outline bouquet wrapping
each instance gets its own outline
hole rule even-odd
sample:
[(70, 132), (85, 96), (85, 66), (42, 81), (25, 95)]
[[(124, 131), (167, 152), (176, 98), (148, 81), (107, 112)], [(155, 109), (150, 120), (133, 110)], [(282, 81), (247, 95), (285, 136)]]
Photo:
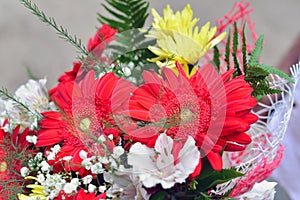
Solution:
[(211, 26), (210, 21), (201, 27), (197, 26), (199, 19), (193, 17), (193, 12), (189, 4), (181, 11), (174, 12), (168, 4), (162, 15), (152, 8), (153, 22), (150, 28), (144, 26), (148, 13), (149, 2), (142, 0), (106, 0), (104, 7), (112, 17), (99, 14), (98, 20), (102, 25), (84, 47), (78, 38), (70, 35), (66, 29), (58, 25), (34, 4), (28, 0), (20, 0), (24, 5), (42, 21), (54, 28), (58, 34), (76, 47), (80, 53), (78, 60), (73, 63), (73, 69), (60, 76), (57, 85), (50, 90), (46, 89), (46, 79), (32, 79), (22, 86), (11, 96), (5, 89), (1, 89), (0, 112), (0, 179), (1, 199), (37, 200), (50, 199), (220, 199), (274, 199), (276, 183), (264, 181), (279, 164), (283, 155), (282, 139), (288, 123), (293, 105), (293, 96), (299, 73), (298, 63), (292, 67), (290, 76), (275, 68), (261, 63), (261, 55), (264, 37), (256, 34), (249, 14), (252, 10), (247, 2), (236, 3), (231, 11), (216, 21), (216, 26)]

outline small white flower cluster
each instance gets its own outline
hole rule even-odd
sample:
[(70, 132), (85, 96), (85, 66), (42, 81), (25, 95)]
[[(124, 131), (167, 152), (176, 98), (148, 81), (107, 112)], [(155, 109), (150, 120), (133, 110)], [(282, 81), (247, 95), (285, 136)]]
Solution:
[[(114, 171), (115, 170), (124, 166), (121, 164), (125, 162), (122, 160), (122, 156), (125, 152), (125, 151), (122, 146), (115, 146), (112, 153), (108, 152), (109, 151), (105, 152), (109, 155), (105, 156), (94, 156), (88, 157), (88, 153), (82, 150), (79, 155), (83, 159), (82, 164), (83, 167), (88, 170), (91, 170), (93, 174), (102, 174), (104, 171), (103, 165), (109, 165), (110, 169)], [(107, 138), (103, 135), (101, 135), (98, 139), (99, 142), (104, 149), (106, 149), (105, 144), (104, 144), (106, 140), (113, 140), (113, 135), (111, 134), (107, 136)]]
[(49, 199), (53, 199), (58, 196), (59, 192), (63, 189), (65, 188), (66, 182), (62, 174), (54, 174), (46, 173), (45, 175), (41, 173), (37, 176), (38, 180), (44, 188), (44, 193), (49, 196)]
[(95, 156), (88, 157), (88, 153), (86, 151), (82, 150), (81, 150), (79, 154), (82, 159), (82, 167), (83, 167), (88, 170), (92, 170), (90, 171), (94, 174), (101, 174), (103, 173), (105, 169), (103, 168), (103, 164), (108, 164), (108, 160), (104, 157), (103, 158), (99, 156), (97, 159)]
[(55, 157), (58, 152), (60, 152), (61, 148), (60, 145), (56, 144), (58, 145), (56, 145), (50, 149), (52, 150), (50, 151), (46, 151), (47, 159), (48, 160), (55, 160)]
[[(100, 193), (104, 193), (107, 189), (107, 185), (101, 185), (97, 187), (92, 182), (96, 176), (90, 174), (83, 177), (78, 176), (78, 173), (76, 173), (77, 178), (70, 172), (65, 171), (58, 173), (53, 173), (52, 168), (48, 163), (46, 159), (51, 160), (60, 150), (60, 145), (55, 145), (48, 153), (47, 158), (43, 156), (43, 154), (39, 152), (34, 158), (30, 159), (28, 163), (28, 167), (21, 168), (20, 172), (23, 177), (30, 176), (32, 172), (32, 174), (36, 174), (38, 184), (44, 187), (43, 193), (46, 195), (49, 200), (56, 198), (59, 194), (60, 191), (64, 191), (67, 195), (72, 194), (78, 192), (80, 188), (85, 188), (89, 192)], [(99, 159), (94, 156), (88, 158), (88, 152), (82, 151), (79, 153), (83, 160), (83, 164), (87, 168), (91, 170), (92, 174), (102, 174), (104, 171), (103, 164), (109, 164), (108, 160), (105, 158)], [(73, 157), (67, 156), (62, 159), (65, 160), (69, 160)]]
[(25, 84), (19, 87), (13, 96), (14, 100), (13, 99), (1, 100), (0, 105), (1, 110), (0, 117), (0, 122), (7, 118), (9, 119), (9, 124), (5, 127), (5, 131), (10, 132), (18, 125), (21, 125), (22, 128), (26, 127), (30, 127), (32, 130), (36, 128), (38, 121), (41, 116), (40, 113), (49, 110), (55, 110), (55, 107), (53, 103), (49, 103), (49, 98), (46, 87), (46, 79), (42, 79), (38, 80), (30, 80)]
[(38, 137), (35, 135), (30, 135), (26, 136), (26, 141), (30, 143), (36, 144), (37, 142)]
[(30, 171), (37, 171), (41, 170), (47, 172), (45, 171), (50, 171), (51, 169), (50, 165), (47, 163), (45, 158), (44, 158), (42, 153), (40, 152), (36, 154), (36, 156), (28, 161), (28, 164)]

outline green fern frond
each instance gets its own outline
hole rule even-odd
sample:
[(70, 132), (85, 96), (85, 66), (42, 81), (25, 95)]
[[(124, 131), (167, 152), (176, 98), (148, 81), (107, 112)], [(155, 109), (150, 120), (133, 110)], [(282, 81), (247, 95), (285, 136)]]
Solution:
[(255, 47), (256, 46), (254, 50), (252, 51), (251, 56), (249, 62), (249, 66), (256, 66), (259, 62), (259, 58), (262, 52), (263, 45), (264, 35), (260, 35), (258, 39), (255, 43)]
[(146, 40), (145, 36), (149, 30), (143, 31), (143, 32), (139, 30), (143, 27), (149, 14), (148, 13), (149, 3), (145, 0), (105, 0), (105, 3), (101, 5), (105, 8), (105, 10), (112, 16), (110, 17), (105, 16), (102, 14), (98, 14), (98, 21), (103, 24), (107, 24), (113, 28), (118, 30), (120, 32), (116, 37), (118, 38), (114, 44), (109, 45), (109, 48), (112, 49), (113, 59), (125, 65), (129, 64), (129, 63), (134, 65), (132, 72), (132, 74), (138, 74), (134, 77), (141, 77), (136, 71), (142, 72), (142, 67), (147, 63), (148, 63), (147, 59), (149, 56), (153, 57), (153, 54), (147, 49), (148, 45), (154, 44), (154, 40)]
[(280, 93), (281, 91), (276, 89), (270, 88), (269, 81), (268, 83), (267, 77), (269, 76), (269, 72), (262, 68), (257, 66), (258, 67), (249, 67), (246, 74), (245, 75), (245, 81), (248, 82), (253, 89), (252, 96), (253, 96), (259, 100), (264, 96), (270, 94)]
[(258, 64), (257, 67), (258, 67), (268, 72), (268, 73), (277, 75), (283, 78), (292, 83), (294, 83), (294, 80), (285, 73), (282, 71), (274, 67), (265, 65), (263, 64)]
[(76, 35), (72, 36), (69, 34), (67, 29), (61, 26), (57, 25), (57, 24), (53, 17), (47, 17), (45, 13), (39, 9), (37, 5), (33, 3), (29, 0), (20, 0), (21, 3), (33, 13), (31, 14), (33, 14), (38, 17), (41, 21), (55, 29), (55, 30), (59, 36), (61, 38), (72, 44), (73, 46), (77, 48), (79, 52), (85, 54), (83, 55), (88, 55), (87, 49), (85, 47), (82, 43), (81, 40), (76, 37)]
[(246, 21), (243, 27), (242, 34), (242, 49), (243, 61), (243, 65), (244, 73), (247, 73), (247, 47), (246, 42), (245, 29)]
[(271, 88), (269, 84), (268, 79), (269, 74), (274, 74), (279, 76), (283, 78), (292, 83), (295, 81), (282, 71), (274, 67), (265, 65), (260, 63), (259, 62), (259, 58), (262, 52), (263, 46), (263, 41), (264, 37), (262, 34), (258, 39), (255, 44), (256, 46), (254, 50), (252, 51), (248, 65), (245, 72), (245, 79), (251, 86), (254, 90), (251, 94), (259, 100), (264, 96), (270, 94), (280, 93), (281, 91), (277, 89)]
[(141, 28), (143, 27), (147, 18), (149, 14), (148, 13), (149, 2), (142, 0), (106, 0), (106, 4), (102, 4), (102, 6), (116, 19), (111, 19), (101, 14), (98, 14), (98, 21), (102, 24), (107, 24), (112, 27), (112, 28), (117, 29), (121, 32), (132, 29)]
[(234, 63), (234, 68), (236, 69), (234, 73), (234, 76), (238, 76), (242, 74), (239, 64), (239, 62), (237, 58), (237, 57), (236, 53), (237, 55), (238, 43), (238, 31), (236, 21), (234, 24), (233, 42), (233, 50), (232, 55)]
[(213, 59), (213, 63), (215, 66), (217, 71), (220, 72), (220, 54), (219, 50), (217, 46), (214, 46), (214, 52)]
[[(230, 44), (231, 40), (230, 36), (231, 38), (230, 34), (228, 34), (228, 36), (225, 49), (225, 59), (224, 59), (227, 64), (227, 70), (231, 69), (230, 68)], [(229, 29), (229, 33), (230, 33), (231, 32)]]

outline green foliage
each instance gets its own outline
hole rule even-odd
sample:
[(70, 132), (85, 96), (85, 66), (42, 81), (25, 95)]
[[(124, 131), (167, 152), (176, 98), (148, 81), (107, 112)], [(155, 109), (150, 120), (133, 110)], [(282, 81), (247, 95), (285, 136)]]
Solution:
[(244, 23), (242, 34), (242, 47), (243, 63), (244, 73), (247, 73), (247, 49), (246, 42), (245, 29), (245, 25)]
[(255, 97), (260, 100), (264, 95), (271, 94), (280, 93), (281, 91), (277, 89), (270, 88), (269, 82), (268, 79), (269, 74), (275, 74), (285, 79), (290, 82), (295, 82), (289, 76), (280, 70), (276, 68), (262, 64), (259, 63), (259, 58), (262, 52), (263, 42), (264, 37), (262, 34), (258, 39), (255, 44), (256, 46), (254, 50), (252, 52), (248, 65), (247, 70), (245, 73), (245, 79), (251, 86), (254, 90), (252, 94)]
[(294, 83), (294, 80), (285, 73), (282, 71), (274, 67), (265, 65), (263, 64), (259, 64), (256, 66), (264, 70), (270, 74), (274, 74), (279, 76), (283, 78), (292, 83)]
[(151, 194), (150, 200), (164, 200), (167, 193), (165, 192), (167, 191), (161, 191), (157, 193), (156, 193), (152, 195)]
[(197, 179), (198, 184), (197, 187), (198, 192), (199, 190), (203, 192), (210, 188), (215, 187), (216, 185), (224, 183), (229, 181), (235, 178), (243, 176), (243, 174), (239, 172), (237, 172), (234, 168), (230, 169), (223, 169), (219, 171), (216, 171), (211, 168), (212, 167), (206, 166), (202, 171), (200, 175)]
[(219, 50), (217, 46), (214, 46), (214, 50), (213, 63), (215, 66), (217, 71), (220, 72), (220, 54)]
[(254, 50), (252, 51), (250, 60), (249, 61), (249, 66), (255, 66), (259, 64), (259, 58), (262, 52), (263, 45), (264, 35), (260, 35), (258, 39), (255, 43), (255, 47), (256, 46)]
[(107, 24), (111, 26), (112, 28), (117, 29), (121, 32), (123, 32), (132, 29), (141, 28), (143, 27), (148, 16), (149, 15), (147, 11), (150, 3), (144, 0), (106, 0), (107, 6), (106, 4), (102, 4), (102, 5), (112, 16), (116, 18), (117, 19), (113, 19), (103, 16), (105, 15), (98, 14), (98, 21), (103, 24)]
[(234, 73), (234, 76), (238, 76), (243, 74), (242, 73), (241, 70), (239, 66), (239, 62), (237, 58), (237, 57), (236, 53), (237, 55), (238, 43), (238, 31), (236, 21), (234, 24), (233, 42), (233, 50), (232, 55), (234, 63), (234, 68), (236, 69)]
[[(230, 34), (228, 36), (228, 38), (226, 43), (225, 52), (225, 59), (224, 59), (227, 64), (227, 70), (231, 69), (230, 68), (230, 48), (231, 38)], [(229, 29), (229, 33), (232, 31), (230, 31)]]
[[(207, 191), (211, 189), (213, 189), (219, 184), (221, 184), (229, 181), (235, 178), (237, 178), (243, 176), (243, 174), (239, 172), (237, 172), (235, 168), (227, 169), (223, 169), (219, 171), (213, 170), (208, 160), (204, 158), (203, 163), (203, 167), (201, 172), (197, 179), (191, 181), (190, 188), (183, 187), (181, 190), (182, 192), (177, 191), (175, 197), (194, 197), (192, 198), (186, 198), (184, 199), (206, 200), (214, 199), (218, 199), (218, 197), (215, 198), (213, 195), (208, 195)], [(230, 194), (227, 194), (222, 197), (226, 198)], [(179, 199), (183, 199), (181, 198), (176, 198)]]
[(247, 73), (245, 75), (245, 81), (247, 81), (254, 90), (253, 89), (252, 95), (258, 99), (259, 100), (264, 96), (268, 94), (271, 94), (280, 93), (281, 91), (277, 89), (274, 89), (270, 88), (267, 78), (269, 74), (270, 73), (262, 68), (253, 66), (252, 68), (251, 66), (247, 69)]
[(67, 29), (61, 26), (57, 25), (57, 24), (53, 17), (47, 17), (45, 13), (38, 8), (36, 4), (33, 3), (29, 0), (20, 0), (21, 3), (27, 8), (36, 16), (43, 22), (55, 29), (60, 38), (64, 39), (78, 49), (79, 52), (85, 54), (83, 55), (88, 55), (88, 53), (84, 45), (83, 46), (81, 40), (76, 37), (76, 35), (72, 36), (69, 34)]
[(106, 0), (106, 4), (101, 4), (106, 10), (114, 19), (105, 16), (101, 14), (98, 14), (98, 21), (103, 24), (107, 24), (113, 28), (117, 29), (119, 32), (117, 35), (117, 42), (108, 46), (113, 50), (112, 57), (113, 61), (117, 61), (117, 63), (121, 63), (125, 66), (129, 64), (133, 65), (133, 69), (131, 71), (131, 77), (141, 78), (141, 73), (146, 64), (148, 64), (147, 58), (151, 58), (155, 55), (150, 51), (148, 50), (148, 46), (153, 44), (156, 42), (153, 40), (146, 40), (145, 36), (149, 30), (141, 31), (149, 14), (148, 13), (149, 2), (145, 0)]

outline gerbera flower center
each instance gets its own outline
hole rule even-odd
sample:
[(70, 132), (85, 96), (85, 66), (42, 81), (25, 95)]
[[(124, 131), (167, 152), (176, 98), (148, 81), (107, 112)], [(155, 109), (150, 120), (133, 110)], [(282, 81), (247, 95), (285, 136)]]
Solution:
[(91, 120), (89, 118), (85, 118), (81, 120), (80, 125), (81, 130), (86, 131), (88, 131), (90, 127), (91, 123)]
[(3, 161), (0, 165), (0, 172), (2, 172), (6, 171), (7, 167), (7, 163)]
[(194, 120), (196, 116), (191, 110), (186, 108), (186, 109), (181, 110), (180, 115), (181, 123), (186, 124), (191, 122), (194, 121)]

